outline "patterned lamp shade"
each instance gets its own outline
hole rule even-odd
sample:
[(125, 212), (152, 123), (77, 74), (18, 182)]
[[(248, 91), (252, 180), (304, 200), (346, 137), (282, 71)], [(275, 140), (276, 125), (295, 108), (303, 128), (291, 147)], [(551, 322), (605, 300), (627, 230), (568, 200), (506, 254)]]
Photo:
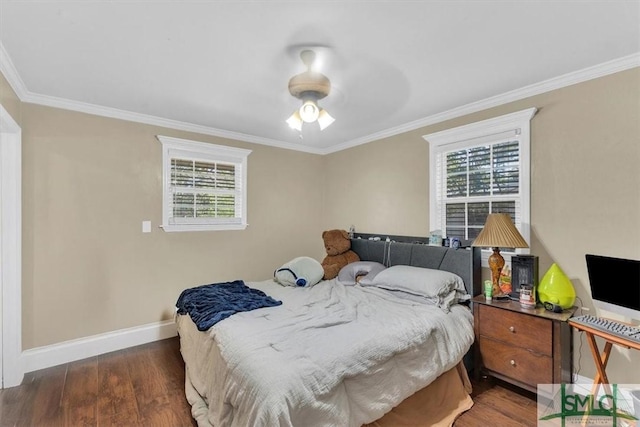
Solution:
[(576, 296), (575, 290), (570, 280), (558, 265), (554, 263), (545, 274), (538, 287), (538, 296), (541, 303), (548, 302), (561, 306), (563, 309), (567, 309), (573, 306)]
[(483, 229), (473, 243), (473, 246), (482, 247), (522, 248), (528, 248), (529, 246), (517, 229), (511, 220), (509, 214), (501, 213), (496, 213), (488, 215)]

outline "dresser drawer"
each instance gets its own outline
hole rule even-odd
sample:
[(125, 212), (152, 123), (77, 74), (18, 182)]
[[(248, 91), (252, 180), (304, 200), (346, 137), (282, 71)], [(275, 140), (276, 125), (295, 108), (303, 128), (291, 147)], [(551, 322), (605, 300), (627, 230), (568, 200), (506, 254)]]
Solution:
[(479, 306), (479, 332), (481, 336), (489, 337), (512, 346), (534, 351), (548, 356), (552, 356), (553, 341), (553, 326), (551, 320), (511, 311), (501, 309), (484, 305)]
[(510, 346), (498, 341), (485, 337), (480, 337), (480, 353), (482, 358), (482, 362), (486, 369), (490, 370), (529, 385), (535, 388), (537, 384), (548, 384), (553, 383), (553, 367), (552, 358), (544, 355), (533, 353), (523, 348)]

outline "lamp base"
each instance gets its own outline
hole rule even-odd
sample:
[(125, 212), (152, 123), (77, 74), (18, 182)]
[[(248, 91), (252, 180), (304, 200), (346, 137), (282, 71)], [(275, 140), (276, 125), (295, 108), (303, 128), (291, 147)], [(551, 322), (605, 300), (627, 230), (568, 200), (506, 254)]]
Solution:
[(500, 253), (499, 247), (494, 247), (492, 255), (489, 256), (488, 261), (489, 267), (491, 271), (492, 275), (492, 292), (494, 297), (504, 296), (505, 295), (502, 291), (499, 285), (500, 275), (505, 263), (504, 259)]

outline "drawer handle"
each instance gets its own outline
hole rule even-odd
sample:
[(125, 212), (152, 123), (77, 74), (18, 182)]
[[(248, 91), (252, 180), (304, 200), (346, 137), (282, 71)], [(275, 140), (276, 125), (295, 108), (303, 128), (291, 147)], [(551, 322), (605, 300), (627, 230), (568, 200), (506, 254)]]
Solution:
[(516, 366), (516, 364), (515, 360), (511, 359), (513, 360), (510, 360), (510, 364), (513, 366)]
[(509, 331), (513, 333), (515, 332), (515, 328), (514, 326), (510, 326), (509, 329)]

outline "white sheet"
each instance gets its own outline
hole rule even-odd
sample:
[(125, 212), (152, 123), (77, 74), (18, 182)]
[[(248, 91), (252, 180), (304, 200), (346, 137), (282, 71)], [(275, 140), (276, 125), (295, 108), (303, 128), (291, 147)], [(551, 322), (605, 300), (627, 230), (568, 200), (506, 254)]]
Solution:
[(181, 350), (187, 366), (187, 396), (192, 406), (192, 413), (200, 426), (358, 426), (376, 420), (407, 397), (424, 387), (460, 361), (473, 342), (473, 319), (468, 307), (454, 306), (448, 314), (434, 306), (399, 298), (381, 289), (356, 286), (342, 286), (334, 280), (321, 282), (312, 288), (284, 287), (271, 281), (246, 283), (282, 301), (283, 305), (236, 314), (220, 322), (206, 332), (199, 332), (187, 316), (178, 316), (178, 326), (181, 338)]

